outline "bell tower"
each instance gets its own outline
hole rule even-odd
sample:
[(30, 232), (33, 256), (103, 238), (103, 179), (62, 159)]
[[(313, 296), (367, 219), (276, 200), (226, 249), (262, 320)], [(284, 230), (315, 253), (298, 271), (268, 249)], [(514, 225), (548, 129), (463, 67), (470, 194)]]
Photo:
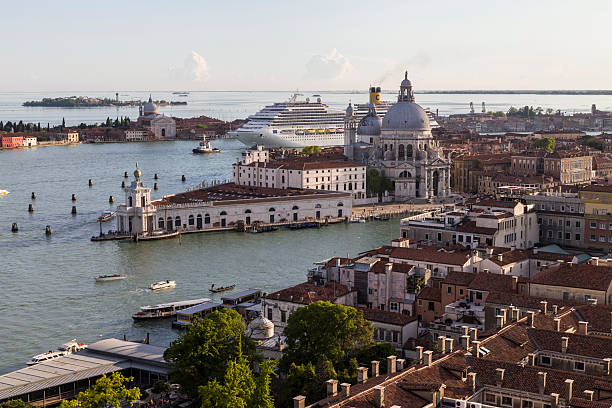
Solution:
[(344, 155), (348, 158), (352, 160), (354, 159), (354, 145), (356, 138), (356, 120), (353, 108), (352, 103), (349, 103), (346, 112), (344, 124)]

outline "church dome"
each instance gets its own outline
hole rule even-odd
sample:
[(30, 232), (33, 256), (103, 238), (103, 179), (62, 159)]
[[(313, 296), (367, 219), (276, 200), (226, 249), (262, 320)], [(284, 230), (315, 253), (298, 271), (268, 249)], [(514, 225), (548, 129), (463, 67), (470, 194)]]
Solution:
[(153, 102), (151, 96), (150, 97), (148, 101), (143, 107), (143, 109), (144, 115), (153, 114), (157, 114), (158, 112), (158, 108), (156, 104), (154, 103)]
[(346, 117), (352, 117), (354, 114), (354, 110), (351, 102), (349, 102), (349, 104), (347, 108), (346, 109)]
[(252, 339), (259, 340), (263, 340), (268, 339), (274, 336), (274, 323), (270, 320), (260, 315), (248, 324), (247, 331)]
[(367, 115), (362, 118), (358, 125), (357, 133), (360, 135), (377, 136), (381, 134), (382, 119), (377, 115), (375, 110), (371, 110)]
[(429, 119), (425, 110), (418, 104), (411, 102), (398, 102), (391, 107), (386, 114), (382, 122), (382, 128), (385, 130), (415, 130), (426, 131), (431, 130)]

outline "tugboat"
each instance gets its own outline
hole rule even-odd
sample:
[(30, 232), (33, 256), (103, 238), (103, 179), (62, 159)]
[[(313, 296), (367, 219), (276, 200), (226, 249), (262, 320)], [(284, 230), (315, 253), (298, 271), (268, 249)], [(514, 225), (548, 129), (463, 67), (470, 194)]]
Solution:
[(61, 357), (84, 349), (88, 346), (83, 343), (77, 343), (75, 338), (73, 340), (64, 344), (54, 351), (49, 351), (35, 356), (30, 360), (26, 364), (30, 366), (46, 361)]
[(192, 149), (193, 153), (199, 154), (216, 153), (220, 152), (221, 151), (217, 148), (213, 148), (211, 145), (209, 141), (207, 141), (205, 136), (204, 136), (202, 141), (200, 142), (198, 147), (194, 149)]
[(176, 287), (176, 283), (175, 281), (165, 280), (166, 281), (161, 281), (153, 283), (149, 287), (150, 290), (155, 290), (168, 289)]
[(212, 284), (210, 289), (208, 290), (213, 293), (217, 293), (226, 291), (234, 289), (236, 285), (234, 283), (233, 285), (215, 288), (214, 286), (216, 285)]

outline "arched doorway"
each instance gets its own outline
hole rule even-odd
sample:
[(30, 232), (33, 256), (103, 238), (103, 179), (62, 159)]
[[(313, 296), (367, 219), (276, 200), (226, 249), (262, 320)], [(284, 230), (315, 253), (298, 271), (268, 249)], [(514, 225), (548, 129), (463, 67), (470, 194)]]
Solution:
[(160, 217), (158, 221), (158, 227), (159, 229), (163, 229), (165, 224), (164, 222), (164, 218), (162, 217)]
[(274, 223), (275, 222), (274, 211), (275, 213), (275, 208), (269, 208), (269, 221), (270, 223)]
[(165, 128), (162, 128), (161, 131), (161, 136), (164, 137), (165, 137), (166, 133), (166, 132)]
[(343, 217), (343, 211), (342, 206), (343, 208), (343, 204), (344, 203), (340, 202), (337, 204), (338, 208), (337, 217), (339, 218)]
[(200, 214), (198, 214), (196, 218), (196, 228), (198, 229), (202, 229), (202, 215)]
[(432, 183), (434, 196), (437, 196), (438, 194), (439, 178), (439, 174), (437, 170), (433, 172)]
[(246, 225), (250, 225), (251, 223), (251, 210), (249, 209), (248, 208), (245, 212), (246, 216), (245, 217), (245, 221)]
[(224, 211), (223, 210), (220, 214), (221, 219), (220, 220), (221, 227), (226, 227), (226, 223), (227, 223), (225, 216), (228, 214)]
[(315, 207), (316, 211), (315, 216), (316, 219), (320, 219), (321, 217), (321, 211), (320, 213), (321, 206), (320, 204), (316, 204)]
[(175, 229), (177, 229), (181, 227), (182, 225), (180, 216), (177, 216), (175, 219)]
[(172, 217), (167, 217), (167, 230), (170, 231), (173, 229), (173, 221)]
[(209, 214), (205, 214), (204, 220), (204, 224), (210, 224), (210, 216)]
[(298, 221), (298, 213), (299, 207), (297, 206), (293, 206), (292, 210), (293, 212), (293, 221)]

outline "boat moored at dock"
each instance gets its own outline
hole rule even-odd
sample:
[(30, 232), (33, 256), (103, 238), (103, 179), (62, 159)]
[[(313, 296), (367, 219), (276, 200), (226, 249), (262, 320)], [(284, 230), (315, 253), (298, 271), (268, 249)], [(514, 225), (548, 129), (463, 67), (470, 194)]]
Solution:
[(190, 307), (181, 311), (176, 314), (176, 320), (172, 322), (172, 326), (176, 328), (186, 328), (192, 321), (196, 319), (200, 319), (208, 314), (220, 309), (223, 305), (221, 303), (213, 302), (207, 302), (201, 304)]
[(35, 356), (30, 360), (26, 364), (30, 366), (46, 361), (52, 360), (66, 355), (74, 353), (87, 348), (87, 344), (76, 342), (76, 338), (71, 341), (63, 344), (57, 350), (39, 354)]
[(131, 316), (135, 321), (165, 318), (175, 316), (177, 312), (203, 303), (209, 302), (212, 299), (206, 298), (199, 298), (201, 299), (196, 299), (173, 302), (152, 305), (142, 306), (139, 311)]

